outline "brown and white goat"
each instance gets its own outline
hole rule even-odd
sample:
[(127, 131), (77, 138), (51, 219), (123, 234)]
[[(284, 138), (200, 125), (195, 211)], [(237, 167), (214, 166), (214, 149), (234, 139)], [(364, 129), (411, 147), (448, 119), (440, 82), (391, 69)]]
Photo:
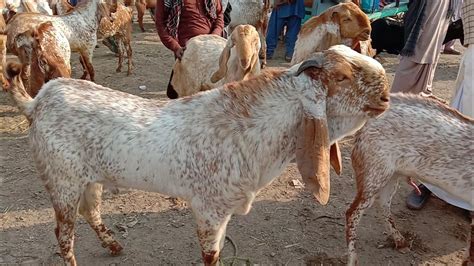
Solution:
[(350, 2), (348, 3), (342, 3), (329, 8), (324, 12), (318, 16), (313, 17), (304, 24), (301, 29), (296, 42), (294, 54), (291, 63), (292, 65), (300, 62), (306, 58), (309, 54), (327, 49), (333, 45), (340, 44), (345, 44), (351, 47), (355, 47), (361, 41), (366, 41), (370, 39), (371, 27), (370, 22), (368, 17), (358, 6)]
[(112, 21), (109, 19), (104, 17), (100, 22), (99, 28), (99, 32), (102, 36), (104, 38), (115, 36), (117, 41), (118, 51), (118, 66), (116, 70), (117, 72), (121, 72), (122, 65), (125, 52), (126, 52), (128, 60), (128, 66), (127, 75), (130, 75), (132, 72), (132, 68), (133, 64), (132, 59), (132, 49), (131, 45), (132, 31), (132, 8), (124, 6), (123, 4), (117, 4), (116, 8), (116, 12), (112, 13), (111, 16)]
[[(371, 25), (367, 15), (355, 4), (351, 2), (339, 4), (328, 9), (318, 16), (313, 17), (304, 24), (301, 29), (295, 46), (295, 50), (292, 58), (291, 65), (299, 63), (307, 58), (311, 53), (323, 51), (334, 45), (341, 44), (345, 44), (365, 55), (370, 55), (370, 45), (366, 46), (367, 42), (370, 38)], [(332, 157), (331, 163), (336, 173), (339, 174), (342, 172), (342, 161), (340, 149), (337, 141), (331, 148), (336, 156)]]
[(206, 265), (216, 265), (223, 246), (227, 224), (233, 214), (248, 214), (257, 193), (279, 175), (292, 160), (296, 159), (302, 177), (320, 203), (325, 204), (329, 201), (330, 186), (329, 171), (329, 144), (356, 131), (369, 119), (379, 116), (388, 106), (388, 85), (384, 70), (379, 63), (344, 46), (335, 46), (287, 70), (269, 71), (249, 80), (231, 83), (216, 89), (169, 102), (164, 107), (158, 107), (156, 100), (143, 98), (107, 88), (88, 81), (59, 78), (46, 83), (34, 99), (25, 94), (18, 73), (20, 68), (10, 64), (5, 72), (11, 84), (9, 90), (20, 109), (31, 121), (29, 139), (39, 175), (51, 197), (57, 223), (56, 234), (62, 255), (67, 265), (77, 265), (74, 253), (74, 226), (78, 210), (96, 232), (104, 247), (109, 248), (112, 254), (119, 254), (123, 248), (114, 238), (111, 230), (102, 222), (100, 212), (102, 186), (114, 187), (122, 186), (153, 191), (180, 198), (188, 202), (195, 216), (203, 260)]
[(52, 79), (60, 77), (71, 77), (70, 57), (71, 51), (67, 39), (62, 32), (54, 27), (52, 23), (48, 21), (40, 24), (34, 29), (18, 35), (17, 38), (24, 38), (25, 42), (31, 46), (31, 63), (29, 79), (29, 86), (27, 91), (30, 96), (34, 98), (44, 83)]
[(60, 16), (52, 16), (40, 14), (26, 13), (16, 14), (7, 25), (6, 31), (8, 36), (7, 41), (7, 49), (15, 55), (25, 54), (21, 58), (21, 62), (27, 69), (31, 60), (31, 54), (26, 51), (22, 50), (22, 43), (18, 43), (17, 35), (33, 29), (39, 24), (44, 22), (51, 21), (55, 28), (61, 31), (68, 40), (71, 51), (80, 53), (81, 57), (81, 62), (84, 68), (84, 72), (81, 78), (84, 79), (88, 77), (94, 82), (95, 76), (95, 72), (92, 63), (93, 52), (97, 42), (97, 31), (99, 24), (99, 20), (104, 16), (109, 16), (107, 5), (101, 0), (88, 0), (78, 4), (71, 12)]
[(260, 40), (259, 35), (254, 27), (250, 25), (238, 25), (227, 40), (217, 35), (201, 35), (190, 39), (187, 44), (186, 49), (181, 60), (176, 60), (175, 64), (173, 68), (174, 73), (171, 83), (179, 97), (187, 96), (202, 91), (211, 89), (232, 81), (238, 81), (247, 79), (260, 73), (260, 63), (258, 55), (260, 48)]
[[(266, 48), (267, 50), (266, 42), (266, 38), (268, 27), (268, 22), (269, 18), (268, 16), (270, 9), (270, 0), (228, 0), (232, 7), (232, 11), (230, 13), (231, 20), (229, 24), (229, 34), (239, 25), (243, 25), (247, 24), (251, 25), (255, 27), (260, 37), (261, 46), (260, 55), (262, 68), (266, 66)], [(223, 6), (224, 10), (227, 6)]]
[[(397, 249), (406, 249), (409, 245), (395, 226), (395, 222), (390, 210), (391, 201), (396, 191), (400, 180), (414, 178), (442, 189), (452, 197), (463, 201), (470, 206), (470, 210), (474, 210), (474, 203), (472, 195), (474, 189), (472, 179), (474, 171), (474, 165), (472, 159), (474, 152), (474, 120), (465, 116), (437, 100), (415, 95), (399, 94), (390, 94), (391, 106), (380, 118), (370, 121), (356, 134), (354, 147), (352, 153), (352, 164), (357, 186), (357, 194), (346, 214), (346, 236), (349, 254), (349, 265), (355, 265), (357, 261), (355, 248), (356, 240), (356, 229), (366, 209), (370, 208), (376, 198), (382, 208), (386, 226), (394, 241)], [(474, 263), (474, 253), (469, 259)], [(473, 248), (471, 234), (471, 252)]]

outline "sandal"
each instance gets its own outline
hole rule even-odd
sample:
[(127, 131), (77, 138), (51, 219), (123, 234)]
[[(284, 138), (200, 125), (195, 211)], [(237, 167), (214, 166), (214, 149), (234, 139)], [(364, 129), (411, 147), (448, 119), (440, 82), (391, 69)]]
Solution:
[(416, 190), (413, 190), (408, 196), (406, 202), (407, 207), (410, 209), (414, 210), (418, 210), (422, 209), (424, 205), (425, 205), (431, 194), (431, 191), (423, 185), (421, 183), (418, 187), (421, 192), (421, 195), (418, 194)]

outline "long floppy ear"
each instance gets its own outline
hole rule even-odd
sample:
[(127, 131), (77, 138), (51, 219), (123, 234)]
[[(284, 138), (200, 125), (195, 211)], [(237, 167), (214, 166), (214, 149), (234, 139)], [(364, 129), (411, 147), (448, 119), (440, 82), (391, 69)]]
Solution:
[(232, 37), (228, 38), (227, 43), (220, 56), (219, 61), (219, 68), (211, 77), (211, 82), (214, 83), (218, 82), (220, 80), (224, 77), (227, 72), (227, 63), (229, 59), (230, 55), (231, 49), (234, 45), (232, 38), (230, 38)]
[(305, 115), (297, 139), (296, 156), (296, 160), (299, 171), (304, 181), (315, 197), (322, 205), (326, 205), (329, 199), (330, 189), (330, 175), (329, 136), (327, 122), (324, 118), (318, 119), (311, 117)]
[[(327, 204), (329, 199), (330, 187), (330, 148), (329, 133), (326, 116), (326, 103), (325, 99), (321, 102), (311, 101), (307, 104), (314, 105), (321, 105), (309, 112), (305, 111), (302, 123), (298, 133), (296, 152), (296, 160), (300, 173), (309, 189), (313, 191), (315, 198), (323, 205)], [(320, 71), (323, 67), (325, 62), (324, 54), (320, 52), (314, 54), (307, 60), (302, 63), (295, 74), (297, 76), (306, 71), (309, 76), (313, 78), (317, 78), (316, 73), (320, 73)]]
[(335, 143), (331, 145), (330, 150), (330, 161), (331, 165), (335, 171), (337, 175), (340, 175), (342, 171), (342, 162), (340, 149), (337, 141)]

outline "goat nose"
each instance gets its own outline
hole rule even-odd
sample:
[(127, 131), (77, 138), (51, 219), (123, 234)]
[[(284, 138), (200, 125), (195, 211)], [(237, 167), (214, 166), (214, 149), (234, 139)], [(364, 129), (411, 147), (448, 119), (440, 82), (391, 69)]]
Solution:
[(379, 98), (381, 99), (380, 100), (384, 102), (389, 102), (389, 97), (387, 96), (383, 96)]

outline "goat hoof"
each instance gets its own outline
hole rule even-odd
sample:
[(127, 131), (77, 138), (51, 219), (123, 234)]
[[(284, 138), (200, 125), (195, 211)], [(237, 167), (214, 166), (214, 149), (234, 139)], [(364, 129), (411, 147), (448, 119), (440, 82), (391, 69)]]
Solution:
[(118, 68), (116, 70), (117, 73), (121, 72), (121, 70), (122, 69)]
[(112, 256), (116, 256), (120, 254), (123, 249), (123, 248), (117, 241), (113, 241), (112, 243), (108, 245), (109, 251), (110, 249), (110, 253)]

